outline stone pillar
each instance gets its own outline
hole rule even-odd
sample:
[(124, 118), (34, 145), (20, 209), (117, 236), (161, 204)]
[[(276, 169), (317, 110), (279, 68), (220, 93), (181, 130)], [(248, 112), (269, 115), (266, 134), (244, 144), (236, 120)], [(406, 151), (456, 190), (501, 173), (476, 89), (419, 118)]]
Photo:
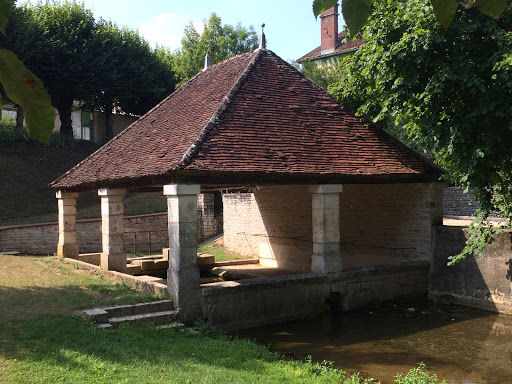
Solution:
[(168, 287), (170, 295), (180, 312), (180, 321), (190, 321), (200, 317), (202, 313), (201, 302), (200, 273), (197, 264), (197, 240), (196, 236), (197, 220), (197, 196), (200, 192), (200, 185), (172, 184), (164, 186), (163, 193), (167, 196), (168, 202), (169, 257), (169, 267), (167, 275)]
[(342, 268), (342, 262), (340, 248), (340, 210), (339, 203), (342, 190), (342, 185), (338, 184), (324, 184), (326, 185), (311, 186), (310, 190), (312, 193), (312, 220), (313, 242), (312, 271), (321, 273), (330, 274), (341, 272)]
[(60, 191), (56, 192), (56, 197), (58, 200), (58, 211), (59, 233), (59, 239), (57, 249), (57, 254), (59, 258), (65, 257), (78, 259), (79, 249), (77, 242), (76, 227), (76, 200), (79, 194), (77, 193), (67, 193)]
[(124, 198), (126, 193), (126, 189), (112, 189), (104, 188), (98, 190), (98, 194), (101, 198), (102, 230), (102, 242), (103, 250), (101, 256), (101, 267), (105, 270), (112, 270), (120, 272), (126, 272), (127, 266), (127, 255), (124, 248)]

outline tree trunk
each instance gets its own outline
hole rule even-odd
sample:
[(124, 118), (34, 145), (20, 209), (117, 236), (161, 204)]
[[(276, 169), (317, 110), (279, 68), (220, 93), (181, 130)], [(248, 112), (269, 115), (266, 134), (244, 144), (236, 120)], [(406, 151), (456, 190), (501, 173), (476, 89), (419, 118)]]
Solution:
[(73, 136), (72, 117), (71, 119), (72, 107), (73, 102), (72, 101), (69, 103), (63, 103), (56, 105), (59, 115), (61, 123), (60, 132), (62, 135)]
[(113, 122), (112, 109), (112, 105), (107, 105), (104, 107), (105, 125), (105, 140), (106, 142), (112, 139), (114, 135), (113, 132)]
[(20, 105), (16, 105), (16, 130), (17, 136), (19, 140), (23, 140), (24, 136), (24, 129), (23, 125), (24, 119), (24, 114), (23, 109)]

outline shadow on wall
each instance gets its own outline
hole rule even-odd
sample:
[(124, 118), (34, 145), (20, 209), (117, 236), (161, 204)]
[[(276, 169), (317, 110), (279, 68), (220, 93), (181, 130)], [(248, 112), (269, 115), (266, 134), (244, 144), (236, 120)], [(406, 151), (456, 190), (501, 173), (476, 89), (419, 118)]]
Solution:
[(307, 185), (286, 185), (284, 186), (262, 186), (254, 189), (254, 195), (265, 232), (258, 237), (252, 237), (253, 247), (259, 250), (260, 264), (296, 272), (311, 272), (311, 258), (313, 250), (312, 235), (312, 207), (311, 194)]
[(505, 313), (512, 314), (512, 260), (511, 255), (512, 233), (506, 232), (498, 235), (494, 243), (488, 246), (482, 259), (470, 256), (463, 262), (451, 267), (447, 266), (448, 257), (459, 253), (465, 245), (468, 236), (464, 228), (458, 227), (448, 227), (440, 226), (435, 229), (435, 245), (432, 263), (429, 290), (431, 296), (435, 298), (443, 298), (463, 304), (478, 308)]

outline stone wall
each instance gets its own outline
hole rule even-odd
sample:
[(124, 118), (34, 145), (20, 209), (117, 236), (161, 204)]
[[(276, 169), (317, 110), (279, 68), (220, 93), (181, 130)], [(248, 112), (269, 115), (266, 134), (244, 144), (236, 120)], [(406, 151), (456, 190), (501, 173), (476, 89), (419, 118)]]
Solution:
[[(58, 223), (44, 223), (40, 224), (0, 227), (0, 252), (16, 251), (22, 254), (38, 255), (56, 253), (58, 238)], [(134, 253), (149, 252), (150, 242), (152, 253), (157, 254), (161, 252), (162, 248), (168, 248), (167, 212), (154, 214), (135, 216), (128, 216), (124, 218), (125, 234), (125, 249), (127, 253)], [(79, 245), (79, 253), (101, 252), (102, 248), (101, 237), (101, 219), (77, 220), (77, 241)], [(198, 197), (198, 224), (197, 228), (198, 242), (215, 235), (219, 227), (213, 213), (213, 194), (205, 194)]]
[(448, 187), (444, 189), (443, 197), (444, 203), (444, 216), (446, 217), (469, 216), (473, 216), (475, 212), (479, 205), (474, 199), (470, 193), (463, 193), (463, 189), (456, 187)]
[(427, 291), (428, 269), (428, 262), (411, 262), (398, 265), (345, 270), (339, 276), (328, 278), (323, 275), (312, 273), (297, 275), (280, 276), (269, 278), (243, 280), (234, 282), (224, 282), (211, 284), (202, 287), (203, 304), (203, 314), (210, 324), (226, 329), (239, 329), (296, 319), (319, 314), (326, 310), (345, 311), (364, 307), (411, 300), (425, 296)]
[[(340, 212), (342, 252), (343, 262), (348, 266), (358, 266), (396, 263), (415, 260), (429, 260), (431, 255), (432, 223), (442, 221), (442, 184), (391, 184), (361, 185), (349, 184), (343, 185), (343, 191), (340, 195)], [(291, 185), (287, 186), (268, 186), (255, 188), (253, 193), (223, 194), (224, 214), (224, 245), (231, 250), (247, 256), (259, 257), (262, 264), (276, 266), (293, 271), (303, 272), (310, 271), (312, 248), (311, 194), (306, 185)]]
[(228, 194), (223, 194), (224, 218), (224, 244), (228, 249), (249, 257), (260, 257), (260, 264), (301, 272), (310, 271), (312, 244), (311, 194), (308, 190), (308, 186), (300, 185), (292, 186), (266, 186), (256, 187), (253, 194), (248, 193)]
[(410, 260), (430, 260), (431, 254), (432, 222), (442, 220), (442, 212), (441, 185), (424, 183), (420, 184), (385, 184), (367, 185), (349, 184), (344, 185), (340, 203), (341, 213), (341, 232), (342, 254), (357, 254), (368, 260), (370, 264), (379, 263), (377, 258), (384, 257), (389, 261), (403, 262)]
[(482, 259), (471, 256), (463, 262), (451, 267), (447, 266), (448, 257), (459, 253), (464, 248), (468, 235), (464, 228), (439, 226), (435, 231), (435, 249), (431, 267), (431, 273), (429, 287), (429, 295), (434, 298), (439, 298), (478, 308), (512, 314), (512, 233), (508, 231), (497, 235), (495, 242), (487, 247)]

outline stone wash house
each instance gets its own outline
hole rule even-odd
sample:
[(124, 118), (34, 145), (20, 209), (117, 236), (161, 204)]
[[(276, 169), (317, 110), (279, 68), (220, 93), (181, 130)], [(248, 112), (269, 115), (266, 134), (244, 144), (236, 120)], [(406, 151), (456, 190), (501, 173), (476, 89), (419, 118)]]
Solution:
[[(168, 291), (184, 321), (203, 316), (211, 323), (227, 328), (256, 325), (319, 313), (327, 303), (334, 309), (346, 310), (366, 305), (424, 295), (427, 290), (429, 264), (431, 256), (433, 227), (442, 221), (442, 170), (383, 132), (361, 121), (350, 112), (341, 108), (327, 93), (269, 50), (260, 49), (231, 58), (204, 70), (100, 149), (51, 184), (58, 192), (60, 233), (58, 255), (76, 258), (79, 252), (75, 230), (75, 203), (81, 191), (96, 190), (101, 197), (103, 251), (100, 265), (108, 270), (125, 271), (127, 261), (123, 243), (123, 198), (126, 192), (161, 191), (168, 199), (169, 265), (167, 276)], [(237, 189), (252, 188), (252, 194), (224, 194), (224, 227), (225, 245), (233, 250), (258, 257), (263, 268), (280, 268), (279, 276), (201, 285), (196, 260), (196, 196), (203, 191)]]

